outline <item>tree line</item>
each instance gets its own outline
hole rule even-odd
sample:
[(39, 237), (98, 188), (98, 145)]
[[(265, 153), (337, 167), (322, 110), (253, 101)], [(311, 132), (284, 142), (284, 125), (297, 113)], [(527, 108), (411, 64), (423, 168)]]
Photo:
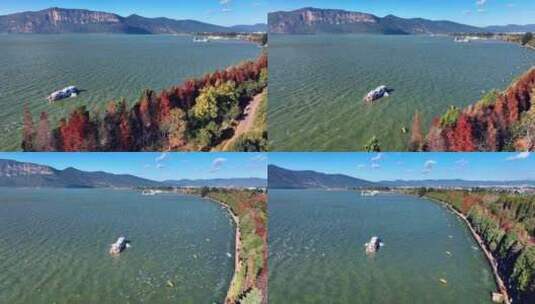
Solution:
[(409, 151), (496, 151), (519, 150), (535, 150), (535, 108), (532, 107), (532, 103), (535, 99), (535, 67), (522, 76), (504, 92), (491, 91), (481, 101), (464, 109), (451, 106), (443, 116), (434, 118), (428, 133), (424, 136), (421, 129), (420, 115), (417, 111), (414, 116), (409, 144)]
[(238, 119), (243, 115), (245, 108), (254, 96), (262, 92), (267, 86), (267, 55), (263, 54), (254, 61), (248, 61), (233, 67), (206, 75), (199, 79), (191, 79), (158, 93), (148, 89), (143, 91), (138, 102), (129, 107), (124, 99), (110, 102), (103, 115), (88, 111), (84, 105), (71, 112), (69, 116), (51, 124), (47, 112), (42, 112), (35, 122), (28, 108), (24, 109), (21, 147), (23, 151), (153, 151), (157, 150), (184, 151), (208, 151), (232, 136)]

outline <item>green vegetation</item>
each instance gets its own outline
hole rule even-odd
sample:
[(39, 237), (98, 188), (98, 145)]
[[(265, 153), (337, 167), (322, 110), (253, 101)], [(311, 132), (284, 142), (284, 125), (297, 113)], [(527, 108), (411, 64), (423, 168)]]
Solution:
[(363, 147), (364, 151), (369, 152), (381, 152), (381, 149), (379, 141), (376, 136), (373, 136)]
[(487, 191), (487, 190), (462, 191), (426, 189), (422, 188), (414, 192), (449, 204), (454, 208), (464, 214), (490, 250), (497, 261), (500, 274), (508, 287), (515, 303), (532, 303), (535, 299), (535, 195), (526, 195)]
[(200, 194), (220, 202), (228, 206), (231, 210), (239, 219), (239, 226), (241, 246), (241, 250), (239, 258), (240, 264), (240, 269), (236, 274), (229, 289), (225, 303), (266, 303), (267, 299), (267, 205), (267, 195), (261, 191), (247, 190), (236, 190), (213, 188), (201, 188)]
[(533, 34), (530, 32), (528, 32), (524, 34), (521, 39), (521, 43), (522, 45), (526, 45), (531, 42), (531, 41), (533, 38)]
[(440, 123), (441, 127), (446, 127), (451, 126), (456, 124), (457, 120), (459, 117), (461, 112), (459, 108), (455, 106), (450, 106), (446, 113), (440, 118)]
[(487, 107), (495, 104), (500, 93), (498, 90), (491, 90), (491, 91), (485, 94), (478, 103), (481, 107)]

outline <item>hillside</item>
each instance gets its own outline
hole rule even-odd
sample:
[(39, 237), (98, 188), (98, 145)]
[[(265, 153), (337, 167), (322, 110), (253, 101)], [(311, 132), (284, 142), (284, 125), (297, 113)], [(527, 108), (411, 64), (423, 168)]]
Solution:
[(130, 188), (142, 186), (156, 186), (161, 185), (161, 183), (145, 179), (130, 175), (119, 175), (102, 172), (86, 172), (71, 168), (60, 170), (47, 166), (31, 163), (12, 161), (14, 160), (0, 160), (0, 187), (43, 187), (66, 188)]
[(318, 189), (341, 188), (354, 188), (375, 187), (379, 186), (379, 184), (341, 174), (328, 174), (311, 171), (295, 171), (286, 169), (272, 165), (268, 165), (268, 187), (272, 189)]
[(478, 32), (483, 30), (479, 28), (449, 21), (435, 21), (419, 18), (407, 19), (389, 15), (382, 18), (371, 14), (341, 10), (310, 8), (310, 7), (288, 12), (281, 11), (268, 14), (269, 32), (279, 34), (305, 34), (328, 33), (363, 33), (386, 34), (445, 34), (457, 32)]
[(22, 12), (8, 15), (0, 16), (0, 33), (34, 33), (43, 34), (66, 33), (114, 33), (137, 34), (177, 34), (203, 32), (232, 32), (237, 31), (250, 32), (248, 31), (256, 32), (262, 25), (256, 25), (251, 26), (243, 25), (235, 27), (227, 27), (215, 25), (193, 20), (175, 20), (167, 18), (147, 18), (135, 14), (127, 17), (123, 17), (112, 13), (94, 11), (79, 9), (67, 9), (55, 7), (39, 11)]
[(179, 187), (205, 187), (203, 186), (222, 188), (267, 188), (267, 180), (260, 178), (230, 178), (228, 179), (215, 179), (193, 180), (188, 179), (176, 180), (167, 180), (162, 183), (164, 183), (172, 186)]
[(485, 181), (463, 180), (459, 179), (439, 180), (435, 180), (429, 179), (427, 180), (406, 180), (384, 181), (378, 182), (382, 185), (390, 187), (456, 187), (463, 188), (486, 187), (519, 187), (526, 186), (535, 187), (535, 181), (531, 180), (502, 181)]

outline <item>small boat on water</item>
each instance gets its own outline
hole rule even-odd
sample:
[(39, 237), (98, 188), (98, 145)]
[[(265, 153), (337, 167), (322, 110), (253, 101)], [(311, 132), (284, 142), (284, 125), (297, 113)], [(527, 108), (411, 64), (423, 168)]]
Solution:
[(193, 40), (194, 43), (206, 43), (210, 41), (208, 37), (194, 37)]
[(390, 96), (390, 93), (393, 92), (393, 89), (389, 88), (385, 85), (382, 85), (371, 91), (363, 98), (364, 102), (366, 102), (370, 103), (382, 98)]
[(140, 193), (144, 196), (153, 196), (161, 193), (164, 191), (158, 190), (144, 190)]
[(366, 197), (372, 197), (377, 196), (380, 192), (375, 190), (373, 191), (361, 191), (361, 196)]
[(370, 240), (369, 242), (365, 243), (365, 248), (366, 254), (372, 254), (376, 252), (380, 247), (384, 245), (380, 238), (376, 236), (373, 236)]
[(117, 241), (111, 245), (109, 252), (109, 254), (113, 256), (117, 256), (123, 252), (128, 246), (128, 242), (126, 238), (127, 237), (122, 236), (120, 237), (119, 237)]
[(47, 98), (48, 102), (52, 102), (66, 98), (77, 97), (80, 91), (79, 90), (76, 86), (69, 86), (61, 90), (56, 91), (50, 94)]
[(459, 43), (468, 43), (472, 40), (470, 38), (466, 37), (455, 37), (454, 40), (454, 42)]

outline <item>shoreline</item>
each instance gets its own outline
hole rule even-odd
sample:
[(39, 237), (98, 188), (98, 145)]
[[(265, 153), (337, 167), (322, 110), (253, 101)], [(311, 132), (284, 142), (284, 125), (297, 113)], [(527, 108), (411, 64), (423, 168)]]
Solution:
[(209, 197), (201, 197), (219, 205), (226, 209), (229, 214), (233, 220), (235, 227), (235, 249), (234, 253), (235, 263), (233, 275), (231, 281), (227, 290), (227, 294), (225, 297), (224, 303), (232, 304), (228, 294), (237, 280), (237, 276), (241, 269), (241, 261), (240, 257), (241, 249), (241, 232), (239, 226), (239, 217), (232, 211), (230, 207), (222, 202)]
[(430, 197), (424, 196), (424, 198), (439, 204), (445, 207), (450, 210), (461, 219), (462, 219), (465, 224), (471, 233), (471, 235), (485, 255), (487, 261), (493, 272), (494, 277), (496, 286), (498, 288), (498, 292), (504, 296), (504, 302), (502, 303), (510, 304), (512, 303), (509, 294), (508, 290), (498, 270), (498, 264), (495, 258), (487, 247), (481, 236), (477, 233), (472, 225), (465, 215), (460, 212), (447, 203)]

